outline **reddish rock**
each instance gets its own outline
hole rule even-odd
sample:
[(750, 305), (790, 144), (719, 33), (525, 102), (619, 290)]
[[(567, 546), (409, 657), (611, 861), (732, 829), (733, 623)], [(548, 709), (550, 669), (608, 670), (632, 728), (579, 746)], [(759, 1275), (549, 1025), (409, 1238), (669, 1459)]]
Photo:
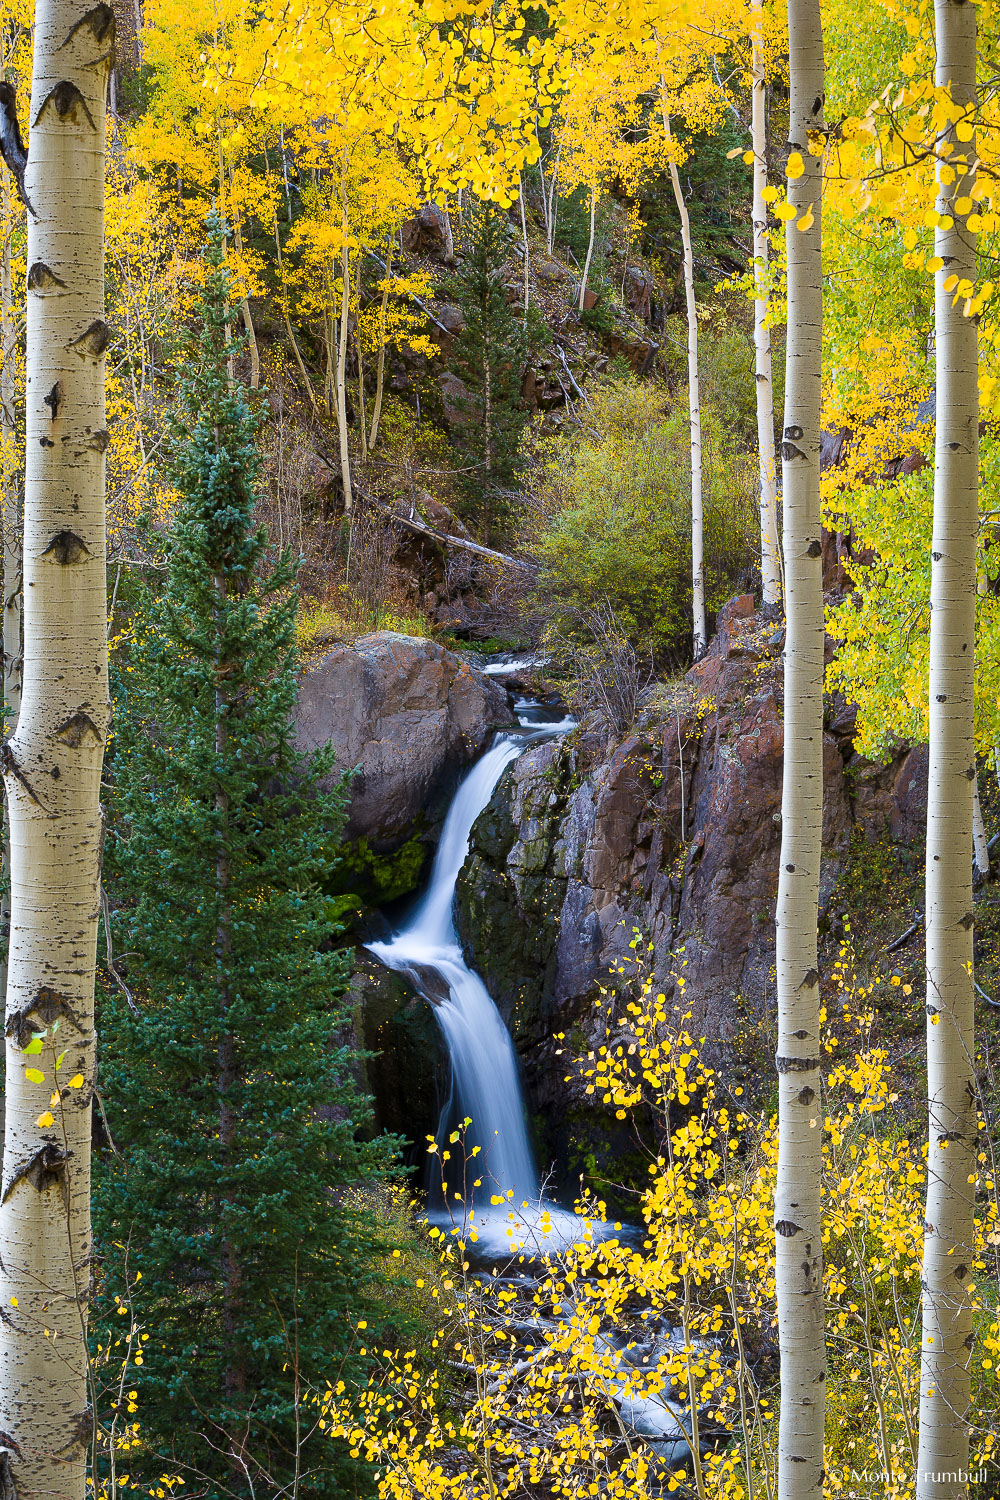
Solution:
[(388, 632), (378, 632), (336, 647), (306, 668), (301, 679), (295, 717), (297, 744), (304, 751), (332, 744), (337, 754), (337, 778), (344, 770), (359, 769), (352, 782), (347, 837), (369, 839), (376, 848), (391, 848), (406, 839), (418, 817), (448, 794), (459, 771), (481, 752), (495, 728), (514, 722), (502, 687), (435, 642)]

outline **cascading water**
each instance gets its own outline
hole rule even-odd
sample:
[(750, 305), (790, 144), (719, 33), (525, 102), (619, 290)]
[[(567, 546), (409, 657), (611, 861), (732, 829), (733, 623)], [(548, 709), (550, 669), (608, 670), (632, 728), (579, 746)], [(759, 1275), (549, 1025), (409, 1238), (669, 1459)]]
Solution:
[[(481, 1148), (464, 1175), (459, 1168), (447, 1197), (464, 1186), (464, 1213), (473, 1212), (476, 1233), (484, 1248), (504, 1248), (544, 1233), (564, 1241), (589, 1231), (577, 1216), (544, 1203), (528, 1137), (516, 1053), (505, 1025), (481, 978), (466, 964), (454, 926), (453, 907), (457, 881), (468, 852), (472, 825), (487, 805), (505, 768), (531, 744), (572, 729), (575, 721), (538, 722), (539, 706), (527, 700), (517, 706), (522, 733), (501, 735), (464, 778), (449, 809), (427, 889), (403, 928), (388, 941), (369, 944), (369, 949), (386, 967), (404, 972), (432, 1004), (448, 1048), (452, 1073), (452, 1094), (441, 1121), (471, 1119), (464, 1141), (467, 1157), (475, 1146)], [(481, 1207), (493, 1197), (505, 1200), (501, 1213)], [(478, 1193), (470, 1186), (473, 1178), (481, 1179)]]

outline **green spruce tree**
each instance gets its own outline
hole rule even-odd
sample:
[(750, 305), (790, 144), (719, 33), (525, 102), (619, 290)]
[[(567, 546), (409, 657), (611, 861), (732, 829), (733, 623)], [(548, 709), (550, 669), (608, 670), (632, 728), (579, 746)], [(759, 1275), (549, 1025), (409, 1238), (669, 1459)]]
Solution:
[(329, 754), (305, 759), (294, 749), (292, 715), (296, 693), (293, 570), (286, 556), (273, 561), (252, 517), (258, 472), (257, 424), (241, 387), (227, 383), (227, 330), (234, 317), (218, 224), (206, 257), (205, 287), (196, 327), (183, 344), (171, 433), (170, 473), (180, 504), (168, 538), (166, 582), (140, 619), (119, 699), (111, 870), (137, 1009), (106, 1002), (101, 1087), (118, 1155), (106, 1153), (96, 1189), (96, 1215), (107, 1307), (129, 1286), (134, 1319), (147, 1336), (133, 1374), (142, 1443), (128, 1454), (131, 1475), (155, 1478), (166, 1467), (199, 1481), (195, 1493), (244, 1497), (293, 1493), (329, 1498), (346, 1492), (341, 1458), (301, 1402), (310, 1385), (342, 1374), (356, 1319), (365, 1313), (377, 1259), (358, 1187), (386, 1170), (387, 1143), (358, 1144), (369, 1106), (354, 1084), (356, 1056), (343, 1040), (346, 956), (330, 949), (323, 897), (316, 890), (345, 817), (345, 791), (320, 791), (333, 766)]
[(466, 487), (474, 514), (489, 535), (501, 525), (508, 508), (507, 497), (515, 477), (518, 444), (529, 414), (523, 398), (523, 382), (527, 367), (542, 338), (537, 314), (525, 319), (521, 304), (511, 305), (505, 279), (512, 259), (507, 211), (493, 203), (473, 201), (465, 211), (462, 233), (464, 253), (452, 285), (466, 325), (455, 341), (451, 365), (470, 393), (463, 406), (459, 446), (469, 472)]

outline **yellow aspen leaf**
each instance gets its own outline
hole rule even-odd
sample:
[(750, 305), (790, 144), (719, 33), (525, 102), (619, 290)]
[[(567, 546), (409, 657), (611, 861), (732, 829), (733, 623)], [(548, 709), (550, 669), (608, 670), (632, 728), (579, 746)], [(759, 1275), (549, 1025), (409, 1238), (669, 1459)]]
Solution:
[(974, 131), (974, 127), (972, 123), (968, 121), (961, 121), (956, 126), (956, 133), (957, 139), (961, 142), (969, 142), (973, 139)]
[(795, 180), (802, 176), (804, 169), (803, 159), (801, 153), (797, 152), (792, 152), (789, 157), (786, 168), (787, 176), (789, 180)]
[(754, 154), (752, 150), (748, 150), (743, 153), (743, 161), (748, 165), (753, 165), (754, 161)]
[(969, 214), (972, 208), (973, 204), (971, 197), (967, 196), (955, 198), (954, 205), (955, 212), (963, 216)]
[(25, 1076), (30, 1082), (39, 1083), (44, 1082), (44, 1073), (35, 1068), (25, 1068)]
[(903, 237), (903, 243), (906, 250), (911, 251), (915, 248), (917, 241), (917, 235), (915, 230), (911, 228), (907, 228), (904, 232)]
[(786, 202), (779, 205), (775, 211), (776, 217), (783, 222), (787, 222), (796, 219), (797, 211), (793, 205)]
[(77, 1073), (68, 1081), (68, 1087), (75, 1089), (78, 1089), (82, 1087), (84, 1083), (84, 1077), (82, 1073)]
[(37, 1127), (44, 1129), (49, 1127), (54, 1124), (54, 1115), (48, 1110), (37, 1117), (36, 1122)]
[(942, 269), (944, 262), (940, 256), (932, 256), (926, 263), (926, 268), (929, 273), (933, 274)]
[(809, 205), (796, 224), (797, 231), (805, 231), (812, 227), (815, 218), (812, 205)]

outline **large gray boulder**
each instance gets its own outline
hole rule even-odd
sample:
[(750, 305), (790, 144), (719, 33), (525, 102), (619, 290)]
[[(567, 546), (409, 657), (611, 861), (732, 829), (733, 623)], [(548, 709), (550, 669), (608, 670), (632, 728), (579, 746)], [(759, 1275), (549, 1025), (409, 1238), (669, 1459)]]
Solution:
[(459, 773), (486, 747), (495, 729), (515, 723), (503, 687), (434, 641), (383, 631), (337, 646), (307, 667), (300, 682), (296, 719), (297, 743), (304, 752), (331, 743), (337, 753), (338, 773), (355, 767), (347, 837), (368, 839), (375, 850), (389, 850), (405, 840), (422, 811), (438, 817)]

